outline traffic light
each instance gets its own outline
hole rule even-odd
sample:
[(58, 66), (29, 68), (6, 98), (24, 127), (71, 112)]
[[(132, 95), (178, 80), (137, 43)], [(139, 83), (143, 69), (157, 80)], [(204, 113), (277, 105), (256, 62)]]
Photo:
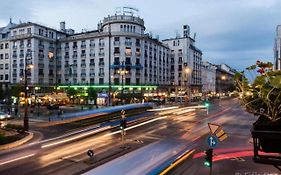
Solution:
[(210, 104), (209, 103), (207, 100), (204, 105), (207, 109), (208, 108)]
[(120, 121), (120, 129), (125, 129), (126, 127), (126, 120), (124, 119)]
[(205, 158), (204, 165), (207, 167), (212, 167), (212, 163), (213, 153), (213, 149), (209, 149), (205, 151), (206, 157)]

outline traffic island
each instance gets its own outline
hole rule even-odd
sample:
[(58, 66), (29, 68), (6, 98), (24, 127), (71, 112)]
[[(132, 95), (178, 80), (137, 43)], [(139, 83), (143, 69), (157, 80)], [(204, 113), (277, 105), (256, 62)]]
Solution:
[(13, 135), (8, 136), (0, 135), (0, 150), (5, 150), (17, 147), (27, 142), (33, 138), (33, 133), (29, 132), (23, 132), (25, 133), (20, 133)]

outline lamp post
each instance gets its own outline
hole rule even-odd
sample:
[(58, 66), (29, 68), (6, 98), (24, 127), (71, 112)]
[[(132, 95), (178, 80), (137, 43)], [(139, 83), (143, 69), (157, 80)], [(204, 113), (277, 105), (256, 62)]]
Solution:
[(109, 56), (108, 54), (109, 58), (109, 82), (108, 97), (108, 106), (111, 106), (112, 101), (111, 96), (112, 89), (111, 84), (111, 24), (109, 24), (109, 30), (108, 28), (109, 32)]
[(25, 80), (24, 85), (25, 89), (24, 92), (25, 98), (25, 102), (24, 119), (24, 130), (27, 131), (29, 130), (29, 126), (28, 109), (28, 82), (27, 77), (28, 69), (30, 69), (30, 71), (33, 67), (33, 65), (28, 63), (31, 59), (28, 59), (28, 56), (32, 57), (31, 56), (31, 51), (27, 51), (29, 52), (26, 52), (25, 58), (25, 62), (24, 77), (24, 82)]
[(121, 69), (120, 69), (116, 72), (120, 75), (121, 75), (122, 88), (121, 93), (122, 100), (122, 104), (124, 104), (124, 98), (123, 100), (124, 92), (124, 78), (127, 73), (128, 75), (128, 71), (126, 70), (125, 69), (124, 65), (124, 61), (122, 61)]
[(191, 72), (192, 71), (191, 68), (188, 67), (186, 63), (184, 66), (184, 76), (185, 88), (185, 98), (187, 94), (186, 93), (188, 93), (188, 100), (190, 100), (190, 94), (191, 96), (189, 85), (189, 75)]

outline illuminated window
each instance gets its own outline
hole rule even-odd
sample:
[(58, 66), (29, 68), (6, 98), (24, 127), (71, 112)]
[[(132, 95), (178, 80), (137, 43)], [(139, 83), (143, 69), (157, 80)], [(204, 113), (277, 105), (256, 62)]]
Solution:
[(127, 56), (131, 56), (132, 54), (131, 48), (130, 47), (126, 47), (125, 50), (125, 55)]

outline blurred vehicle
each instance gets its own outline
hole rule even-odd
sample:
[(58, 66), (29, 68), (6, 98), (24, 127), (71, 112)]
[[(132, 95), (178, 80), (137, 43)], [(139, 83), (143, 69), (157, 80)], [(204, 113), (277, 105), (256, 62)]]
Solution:
[(0, 112), (0, 120), (9, 119), (11, 118), (11, 115), (3, 112)]
[(59, 109), (59, 105), (57, 104), (49, 104), (48, 106), (47, 104), (47, 109), (52, 110), (58, 110)]

